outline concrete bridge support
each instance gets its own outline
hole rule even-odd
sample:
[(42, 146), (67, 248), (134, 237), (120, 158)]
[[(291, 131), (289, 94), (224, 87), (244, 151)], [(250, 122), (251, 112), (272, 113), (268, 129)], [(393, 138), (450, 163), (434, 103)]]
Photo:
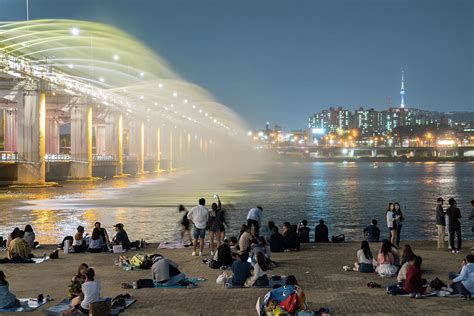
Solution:
[(156, 160), (155, 168), (155, 172), (157, 172), (161, 171), (161, 129), (159, 126), (156, 130), (156, 154), (155, 158)]
[(46, 113), (46, 94), (37, 88), (32, 87), (23, 91), (23, 95), (19, 97), (18, 108), (18, 115), (17, 130), (18, 128), (17, 149), (21, 163), (18, 164), (17, 173), (17, 183), (22, 184), (45, 184), (45, 135)]
[(70, 172), (71, 172), (70, 178), (76, 180), (92, 180), (92, 107), (89, 105), (83, 104), (71, 110), (71, 157), (72, 159)]
[(95, 146), (96, 148), (95, 153), (98, 155), (106, 155), (106, 144), (107, 140), (106, 135), (106, 125), (104, 124), (99, 124), (95, 126)]
[(4, 143), (4, 150), (13, 152), (17, 151), (17, 109), (7, 109), (4, 113), (5, 126)]
[(60, 153), (60, 126), (58, 117), (56, 116), (54, 112), (47, 111), (46, 122), (46, 129), (45, 133), (46, 137), (46, 154), (56, 154)]

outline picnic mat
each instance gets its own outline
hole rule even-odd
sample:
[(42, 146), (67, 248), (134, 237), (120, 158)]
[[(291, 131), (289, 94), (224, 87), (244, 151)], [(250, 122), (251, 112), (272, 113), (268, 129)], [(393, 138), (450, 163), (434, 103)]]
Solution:
[[(163, 285), (159, 283), (155, 283), (155, 288), (187, 288), (187, 287), (179, 285)], [(185, 281), (188, 281), (197, 285), (205, 280), (206, 279), (201, 278), (197, 277), (199, 278), (186, 278)]]
[(0, 309), (0, 313), (5, 312), (30, 312), (47, 303), (48, 302), (45, 298), (42, 302), (34, 301), (33, 301), (28, 298), (20, 298), (17, 300), (19, 300), (21, 304), (19, 307), (15, 307), (6, 309)]
[[(53, 316), (60, 315), (65, 311), (71, 309), (70, 305), (70, 301), (69, 299), (65, 299), (61, 301), (61, 302), (54, 306), (49, 308), (45, 311), (45, 314), (48, 315)], [(128, 298), (130, 299), (125, 299), (126, 305), (123, 307), (112, 308), (112, 312), (111, 315), (117, 315), (125, 309), (132, 305), (137, 300), (133, 298)], [(111, 298), (107, 298), (104, 300), (111, 300)]]
[[(158, 245), (158, 249), (180, 249), (187, 248), (192, 249), (192, 245), (181, 243), (183, 242), (163, 242)], [(210, 243), (206, 242), (204, 247), (208, 247)]]
[(269, 285), (267, 286), (256, 286), (248, 287), (236, 285), (231, 284), (231, 277), (225, 285), (225, 288), (229, 289), (236, 288), (271, 288), (284, 286), (286, 281), (286, 277), (283, 277), (279, 280), (274, 280), (270, 278), (269, 281)]

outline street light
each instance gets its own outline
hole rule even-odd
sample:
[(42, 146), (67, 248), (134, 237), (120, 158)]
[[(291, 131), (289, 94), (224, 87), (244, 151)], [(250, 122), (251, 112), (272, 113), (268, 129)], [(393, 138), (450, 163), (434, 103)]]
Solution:
[(76, 36), (80, 35), (80, 29), (76, 27), (74, 27), (70, 29), (70, 31), (71, 35)]

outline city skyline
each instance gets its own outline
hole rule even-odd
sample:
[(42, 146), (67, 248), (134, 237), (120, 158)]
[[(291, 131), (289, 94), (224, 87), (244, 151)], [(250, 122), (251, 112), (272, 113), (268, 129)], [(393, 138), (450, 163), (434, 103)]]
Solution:
[[(130, 1), (87, 1), (62, 3), (54, 0), (30, 1), (30, 19), (49, 18), (83, 19), (87, 11), (87, 19), (110, 23), (132, 33), (166, 58), (182, 76), (205, 87), (222, 102), (239, 113), (251, 127), (263, 125), (266, 121), (283, 123), (290, 128), (304, 126), (309, 115), (331, 106), (341, 106), (352, 109), (362, 106), (379, 110), (387, 108), (390, 96), (392, 108), (400, 105), (400, 71), (405, 71), (406, 106), (435, 111), (467, 111), (472, 109), (474, 103), (473, 56), (473, 3), (469, 1), (388, 1), (378, 5), (371, 1), (360, 1), (356, 4), (345, 1), (333, 2), (323, 1), (313, 2), (303, 1), (295, 5), (285, 1), (252, 3), (247, 1), (229, 1), (224, 4), (213, 1), (205, 1), (197, 4), (187, 1), (168, 2)], [(22, 1), (2, 0), (1, 20), (25, 20), (25, 6)], [(132, 8), (141, 19), (127, 15)]]

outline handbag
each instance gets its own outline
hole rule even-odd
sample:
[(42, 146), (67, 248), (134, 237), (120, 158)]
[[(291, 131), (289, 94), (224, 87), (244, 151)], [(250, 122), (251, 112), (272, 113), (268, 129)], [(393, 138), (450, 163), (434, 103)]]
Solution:
[(345, 235), (343, 234), (339, 234), (341, 235), (333, 236), (332, 237), (332, 242), (335, 243), (341, 243), (345, 241)]
[(217, 277), (216, 282), (216, 284), (223, 285), (227, 282), (228, 278), (227, 274), (224, 272), (223, 272)]

